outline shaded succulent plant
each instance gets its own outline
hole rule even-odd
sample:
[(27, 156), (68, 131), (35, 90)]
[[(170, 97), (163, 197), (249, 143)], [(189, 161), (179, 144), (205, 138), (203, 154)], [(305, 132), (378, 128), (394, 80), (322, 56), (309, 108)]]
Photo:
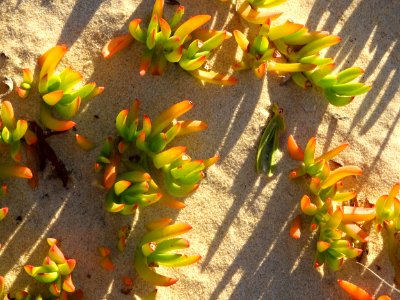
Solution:
[(369, 91), (371, 87), (358, 82), (353, 82), (357, 77), (362, 76), (364, 72), (361, 68), (355, 67), (348, 68), (338, 73), (333, 73), (335, 65), (332, 58), (327, 58), (320, 55), (320, 51), (341, 42), (341, 38), (324, 31), (318, 32), (309, 32), (306, 26), (288, 21), (280, 25), (271, 25), (271, 20), (266, 21), (268, 22), (263, 23), (258, 34), (253, 41), (249, 41), (243, 33), (237, 30), (234, 31), (234, 36), (238, 44), (245, 54), (243, 60), (234, 67), (239, 70), (253, 69), (257, 77), (262, 78), (268, 70), (280, 76), (290, 74), (293, 81), (298, 85), (303, 88), (314, 86), (323, 90), (325, 96), (332, 105), (338, 106), (342, 106), (351, 102), (355, 96), (363, 94)]
[[(68, 299), (68, 294), (75, 293), (75, 287), (73, 283), (71, 274), (75, 267), (76, 263), (75, 259), (67, 259), (56, 244), (57, 244), (57, 240), (50, 238), (47, 241), (50, 247), (48, 254), (45, 258), (41, 266), (26, 265), (24, 268), (27, 273), (39, 282), (50, 284), (49, 290), (51, 294), (59, 299)], [(19, 298), (22, 299), (32, 299), (30, 298)], [(30, 296), (26, 292), (26, 296)]]
[[(362, 174), (361, 168), (353, 166), (344, 166), (331, 170), (329, 162), (349, 145), (345, 144), (341, 145), (316, 158), (315, 157), (316, 138), (311, 138), (307, 144), (304, 151), (300, 148), (294, 138), (290, 135), (288, 141), (288, 152), (292, 158), (302, 162), (301, 166), (290, 173), (290, 178), (297, 178), (301, 176), (306, 176), (309, 180), (309, 186), (313, 196), (304, 195), (300, 202), (300, 208), (304, 214), (312, 217), (311, 226), (311, 230), (319, 230), (319, 234), (317, 245), (315, 268), (325, 263), (333, 270), (338, 270), (343, 263), (345, 259), (356, 257), (362, 253), (362, 249), (356, 247), (356, 244), (368, 242), (368, 235), (358, 224), (370, 221), (375, 218), (375, 208), (356, 207), (345, 204), (356, 197), (356, 193), (349, 191), (343, 191), (343, 184), (342, 179), (349, 176), (358, 176)], [(300, 222), (296, 218), (291, 228), (291, 235), (295, 238), (300, 238)]]
[[(81, 103), (90, 99), (103, 92), (104, 87), (97, 87), (95, 82), (89, 83), (79, 88), (75, 88), (83, 79), (81, 74), (69, 67), (56, 74), (55, 71), (60, 61), (67, 51), (66, 45), (58, 45), (50, 49), (39, 58), (38, 62), (40, 69), (39, 75), (38, 90), (42, 98), (40, 114), (40, 119), (44, 127), (56, 131), (63, 131), (68, 130), (75, 126), (74, 122), (69, 120), (78, 113)], [(33, 81), (33, 73), (27, 69), (23, 69), (23, 81), (21, 86), (16, 90), (21, 97), (26, 98), (31, 90)], [(58, 119), (53, 116), (53, 112), (57, 114), (62, 119)]]
[(286, 127), (282, 109), (281, 109), (275, 104), (273, 104), (270, 109), (271, 114), (260, 140), (257, 152), (256, 161), (256, 169), (258, 173), (262, 171), (266, 173), (268, 177), (273, 176), (273, 170), (276, 164), (275, 159), (276, 154), (278, 147), (278, 143), (279, 135), (284, 131)]
[[(108, 191), (106, 198), (106, 209), (111, 212), (119, 212), (123, 214), (132, 214), (138, 206), (144, 207), (159, 201), (174, 208), (182, 208), (186, 205), (174, 199), (187, 196), (198, 188), (201, 180), (205, 177), (204, 170), (219, 160), (219, 156), (215, 156), (205, 160), (192, 160), (186, 153), (186, 146), (176, 146), (167, 149), (168, 144), (176, 137), (207, 129), (207, 124), (201, 121), (188, 120), (179, 122), (177, 118), (192, 108), (193, 104), (189, 99), (175, 104), (163, 112), (152, 122), (148, 116), (144, 115), (140, 125), (139, 118), (139, 100), (134, 100), (131, 109), (126, 109), (120, 112), (116, 119), (116, 126), (119, 136), (115, 139), (107, 138), (102, 148), (96, 164), (96, 169), (104, 171), (103, 180), (103, 185)], [(162, 185), (156, 182), (150, 173), (158, 170), (164, 180)], [(137, 157), (137, 161), (133, 162), (125, 159), (124, 156)], [(120, 171), (120, 167), (124, 167), (124, 171)]]
[(164, 0), (156, 0), (154, 6), (152, 16), (146, 31), (140, 27), (141, 19), (135, 19), (130, 22), (129, 27), (130, 34), (119, 36), (113, 39), (106, 44), (102, 52), (104, 57), (108, 58), (129, 45), (135, 40), (145, 45), (145, 49), (140, 64), (140, 75), (144, 76), (149, 69), (152, 75), (160, 75), (164, 73), (167, 62), (178, 63), (180, 67), (201, 80), (207, 82), (224, 85), (231, 85), (236, 83), (236, 79), (230, 76), (216, 73), (212, 71), (207, 71), (203, 67), (214, 50), (220, 46), (224, 40), (231, 37), (231, 34), (225, 31), (211, 30), (197, 30), (212, 18), (208, 15), (198, 15), (190, 18), (182, 24), (178, 26), (184, 14), (184, 6), (179, 6), (175, 13), (168, 21), (163, 18), (163, 14)]
[(395, 271), (395, 276), (394, 280), (396, 285), (400, 286), (400, 258), (399, 256), (400, 242), (399, 238), (400, 234), (400, 201), (397, 196), (398, 196), (400, 189), (400, 182), (396, 182), (393, 186), (388, 195), (382, 195), (376, 202), (376, 229), (384, 234), (385, 239), (384, 242), (387, 243), (388, 252), (390, 261)]
[(189, 265), (194, 263), (201, 259), (200, 255), (189, 256), (172, 252), (174, 251), (189, 248), (189, 241), (183, 238), (179, 238), (175, 237), (191, 230), (191, 226), (183, 223), (169, 225), (173, 219), (161, 219), (147, 224), (146, 226), (149, 232), (145, 234), (135, 252), (135, 258), (134, 263), (136, 270), (141, 278), (154, 285), (159, 286), (169, 286), (177, 282), (178, 279), (165, 276), (155, 272), (154, 268), (161, 266), (168, 267), (180, 267)]
[(360, 287), (350, 282), (341, 279), (337, 280), (337, 281), (339, 285), (348, 295), (352, 297), (352, 299), (369, 300), (392, 300), (390, 299), (392, 298), (387, 295), (382, 295), (377, 298), (367, 292), (367, 291)]

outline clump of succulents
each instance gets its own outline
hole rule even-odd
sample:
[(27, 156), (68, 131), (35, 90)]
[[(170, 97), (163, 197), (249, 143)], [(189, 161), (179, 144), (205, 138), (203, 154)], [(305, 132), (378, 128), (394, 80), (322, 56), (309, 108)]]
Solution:
[[(55, 72), (59, 63), (67, 51), (66, 45), (57, 45), (46, 52), (39, 58), (38, 63), (40, 68), (38, 86), (38, 90), (42, 98), (40, 114), (40, 120), (44, 127), (56, 131), (63, 131), (68, 130), (75, 126), (74, 122), (69, 120), (77, 114), (80, 108), (81, 104), (103, 92), (104, 88), (96, 86), (96, 83), (92, 82), (77, 88), (75, 87), (81, 83), (83, 78), (81, 74), (69, 67), (58, 73)], [(33, 73), (28, 69), (23, 69), (23, 82), (17, 90), (18, 94), (24, 99), (28, 96), (33, 84)], [(53, 113), (57, 114), (58, 118), (54, 117)]]
[(192, 227), (188, 224), (180, 223), (170, 225), (173, 219), (161, 219), (147, 224), (146, 226), (149, 232), (143, 236), (143, 237), (135, 252), (135, 259), (134, 263), (136, 270), (141, 278), (154, 285), (159, 286), (169, 286), (177, 282), (178, 279), (165, 276), (155, 272), (155, 268), (160, 266), (169, 267), (183, 267), (194, 263), (201, 259), (200, 255), (189, 256), (175, 252), (173, 251), (189, 248), (189, 241), (183, 238), (176, 237), (189, 231)]
[[(27, 273), (39, 282), (49, 284), (49, 290), (52, 295), (58, 299), (68, 299), (68, 295), (69, 295), (75, 292), (75, 287), (72, 280), (72, 273), (76, 265), (76, 261), (73, 259), (67, 259), (57, 245), (57, 240), (50, 238), (47, 241), (50, 247), (48, 254), (40, 266), (26, 265), (24, 268)], [(16, 299), (41, 299), (40, 296), (33, 298), (26, 292), (20, 292), (20, 297)]]
[[(289, 153), (292, 158), (301, 162), (301, 166), (291, 172), (289, 177), (293, 179), (305, 176), (308, 180), (310, 190), (314, 196), (304, 195), (300, 202), (300, 208), (304, 214), (312, 217), (311, 225), (311, 229), (319, 231), (317, 244), (317, 248), (315, 262), (315, 268), (325, 263), (333, 270), (338, 270), (343, 263), (345, 259), (356, 257), (362, 253), (362, 249), (357, 248), (357, 244), (368, 242), (368, 235), (358, 224), (375, 219), (375, 209), (346, 205), (346, 203), (356, 197), (356, 193), (349, 191), (343, 191), (343, 184), (342, 179), (349, 176), (358, 176), (362, 174), (362, 170), (355, 166), (342, 166), (332, 170), (329, 164), (331, 160), (349, 145), (345, 144), (339, 146), (318, 157), (315, 157), (316, 138), (311, 138), (303, 151), (296, 142), (293, 136), (289, 136), (288, 143), (288, 147)], [(300, 238), (300, 225), (299, 218), (295, 218), (290, 231), (293, 238)]]
[[(26, 144), (27, 161), (38, 161), (38, 164), (32, 164), (32, 167), (39, 165), (33, 172), (34, 177), (30, 182), (33, 187), (37, 187), (38, 177), (37, 173), (44, 170), (47, 161), (50, 161), (56, 171), (57, 175), (62, 181), (64, 186), (67, 186), (69, 176), (66, 168), (63, 162), (59, 160), (55, 152), (45, 139), (59, 132), (67, 131), (76, 125), (71, 119), (79, 112), (81, 104), (98, 95), (103, 92), (104, 88), (97, 86), (95, 82), (88, 83), (80, 87), (76, 87), (81, 84), (83, 78), (81, 74), (69, 67), (64, 69), (60, 72), (56, 72), (57, 66), (67, 51), (66, 45), (57, 45), (44, 53), (38, 60), (39, 70), (38, 91), (41, 97), (40, 110), (40, 120), (41, 126), (34, 121), (15, 120), (11, 104), (6, 102), (2, 104), (2, 111), (4, 111), (2, 136), (1, 141), (10, 145), (11, 153), (14, 160), (21, 161), (21, 156), (20, 151), (21, 145), (20, 141), (23, 136)], [(21, 98), (27, 98), (34, 85), (34, 74), (28, 69), (23, 69), (23, 81), (17, 89), (17, 92)], [(88, 151), (92, 146), (88, 140), (77, 134), (77, 141), (79, 145)]]
[[(158, 201), (173, 208), (182, 208), (186, 205), (175, 199), (185, 197), (197, 189), (201, 181), (205, 176), (204, 170), (219, 160), (219, 156), (215, 156), (205, 160), (192, 160), (186, 153), (186, 147), (182, 146), (167, 148), (168, 144), (176, 137), (207, 129), (207, 124), (201, 121), (192, 120), (178, 121), (177, 118), (192, 108), (194, 104), (187, 99), (171, 106), (152, 121), (148, 116), (144, 115), (141, 122), (139, 116), (139, 100), (134, 100), (131, 109), (122, 110), (116, 118), (117, 138), (107, 138), (100, 152), (95, 169), (103, 171), (103, 185), (108, 191), (106, 198), (106, 209), (111, 212), (118, 212), (122, 214), (132, 214), (139, 207), (145, 207)], [(162, 183), (149, 174), (157, 171), (162, 177)], [(137, 157), (135, 162), (130, 161), (128, 157)]]
[(342, 106), (351, 102), (355, 96), (363, 94), (369, 91), (371, 87), (359, 82), (353, 82), (356, 78), (362, 76), (364, 72), (361, 68), (355, 67), (348, 68), (338, 73), (333, 73), (335, 65), (332, 58), (328, 58), (320, 55), (320, 51), (336, 44), (340, 42), (341, 38), (324, 31), (316, 32), (310, 32), (304, 25), (295, 23), (288, 21), (280, 25), (271, 25), (270, 20), (263, 23), (257, 36), (250, 42), (242, 32), (234, 30), (234, 35), (237, 42), (240, 47), (244, 52), (243, 60), (234, 67), (239, 70), (253, 69), (257, 77), (262, 78), (268, 70), (280, 76), (290, 74), (293, 81), (302, 88), (307, 88), (313, 86), (317, 87), (322, 90), (325, 96), (331, 104), (338, 106)]
[(400, 183), (398, 182), (394, 184), (388, 195), (383, 195), (377, 200), (376, 205), (376, 229), (384, 234), (386, 242), (388, 246), (388, 252), (390, 261), (395, 271), (395, 276), (394, 280), (396, 285), (400, 285), (400, 259), (399, 255), (400, 243), (399, 239), (400, 229), (400, 201), (397, 196), (398, 196), (400, 188)]
[(179, 6), (175, 13), (168, 21), (163, 18), (163, 14), (164, 0), (156, 0), (154, 6), (151, 18), (146, 30), (143, 30), (140, 25), (143, 19), (135, 19), (130, 22), (129, 27), (130, 34), (119, 36), (113, 39), (106, 44), (102, 52), (103, 56), (108, 58), (129, 45), (135, 40), (143, 44), (145, 48), (140, 64), (140, 75), (143, 76), (149, 71), (154, 75), (160, 75), (164, 73), (166, 66), (168, 62), (179, 64), (181, 68), (203, 81), (223, 85), (231, 85), (236, 83), (236, 79), (230, 76), (209, 71), (203, 68), (213, 51), (221, 45), (224, 40), (231, 37), (231, 34), (225, 31), (211, 30), (199, 30), (199, 28), (210, 20), (212, 16), (206, 15), (201, 15), (193, 16), (179, 26), (179, 24), (184, 14), (184, 6)]

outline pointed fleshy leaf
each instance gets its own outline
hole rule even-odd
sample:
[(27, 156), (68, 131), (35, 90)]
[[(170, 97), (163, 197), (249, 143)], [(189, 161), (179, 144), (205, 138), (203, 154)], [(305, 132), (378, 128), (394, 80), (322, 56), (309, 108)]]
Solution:
[(153, 9), (152, 15), (156, 15), (158, 18), (162, 18), (163, 13), (164, 1), (165, 0), (156, 0), (154, 4)]
[(310, 198), (306, 195), (305, 195), (301, 198), (300, 203), (301, 211), (307, 215), (313, 216), (317, 211), (318, 209), (316, 205), (312, 203)]
[(190, 74), (204, 82), (227, 86), (231, 85), (235, 85), (237, 83), (237, 79), (234, 77), (230, 75), (217, 73), (213, 71), (207, 71), (200, 69), (196, 69), (198, 70), (191, 71)]
[(81, 148), (86, 151), (89, 151), (93, 149), (94, 148), (94, 144), (87, 138), (84, 136), (79, 134), (75, 134), (75, 137), (76, 141), (80, 148)]
[(129, 27), (130, 34), (131, 34), (133, 38), (143, 43), (145, 43), (146, 39), (146, 34), (140, 27), (140, 23), (143, 21), (140, 19), (135, 19), (130, 22)]
[(179, 224), (174, 224), (158, 229), (152, 231), (146, 234), (145, 235), (142, 240), (141, 243), (142, 244), (150, 242), (154, 242), (158, 243), (163, 241), (169, 239), (187, 232), (193, 228), (190, 225), (182, 223), (177, 223)]
[(51, 92), (44, 95), (42, 97), (44, 101), (45, 102), (49, 105), (52, 106), (56, 105), (62, 98), (64, 94), (64, 91), (62, 90), (56, 90), (58, 91)]
[(324, 37), (311, 42), (306, 45), (300, 49), (297, 53), (297, 57), (301, 58), (302, 57), (313, 55), (317, 53), (321, 50), (336, 44), (340, 42), (341, 38), (337, 36), (331, 35)]
[(331, 244), (327, 242), (323, 241), (318, 241), (317, 244), (317, 249), (319, 252), (323, 252), (330, 248), (331, 246)]
[(288, 152), (292, 159), (299, 161), (303, 161), (304, 159), (304, 154), (303, 150), (299, 147), (296, 141), (293, 136), (294, 135), (289, 135), (288, 142)]
[(73, 293), (75, 291), (75, 287), (72, 281), (72, 277), (70, 273), (64, 280), (62, 287), (63, 290), (69, 293)]
[(39, 76), (40, 80), (41, 79), (47, 74), (49, 78), (53, 73), (58, 64), (68, 50), (66, 45), (58, 45), (50, 49), (40, 57), (38, 61), (39, 65), (41, 68)]
[(172, 121), (188, 111), (193, 107), (193, 103), (189, 100), (185, 100), (180, 102), (173, 105), (159, 114), (154, 121), (152, 125), (152, 133), (149, 138), (153, 137), (163, 131)]
[(276, 26), (271, 26), (269, 30), (268, 36), (271, 41), (277, 40), (294, 33), (298, 31), (303, 28), (305, 27), (301, 24), (297, 24), (290, 21), (286, 21), (284, 24)]
[(240, 48), (245, 52), (247, 52), (248, 51), (249, 41), (245, 35), (241, 32), (238, 30), (234, 30), (233, 33), (236, 41)]
[(25, 120), (18, 120), (16, 124), (16, 127), (13, 133), (13, 139), (14, 141), (18, 141), (22, 138), (23, 138), (26, 132), (27, 132), (28, 126), (28, 122)]
[(11, 102), (7, 101), (2, 101), (1, 104), (1, 109), (0, 113), (1, 117), (1, 120), (4, 126), (8, 128), (10, 130), (14, 130), (16, 125), (16, 120), (14, 114), (13, 106), (12, 106)]
[(327, 179), (322, 183), (321, 188), (323, 189), (327, 188), (331, 186), (340, 180), (348, 176), (358, 176), (362, 175), (362, 171), (359, 167), (353, 166), (343, 166), (331, 171)]
[(354, 299), (363, 300), (373, 300), (374, 298), (373, 296), (368, 293), (368, 292), (356, 285), (347, 281), (340, 279), (337, 280), (337, 281), (340, 287), (349, 295)]
[(100, 261), (100, 266), (104, 269), (108, 271), (111, 271), (115, 269), (115, 266), (112, 261), (110, 257), (111, 256), (107, 256), (103, 257)]
[(76, 260), (74, 259), (67, 259), (65, 263), (61, 264), (58, 265), (59, 271), (61, 275), (65, 276), (71, 273), (75, 268), (76, 264)]
[(290, 235), (292, 238), (299, 239), (301, 235), (301, 215), (298, 215), (292, 220), (290, 228)]
[[(9, 210), (8, 207), (2, 207), (4, 208), (0, 208), (0, 221), (4, 219), (8, 213)], [(1, 292), (0, 294), (1, 296)]]
[(58, 264), (61, 264), (66, 262), (65, 256), (64, 255), (60, 249), (59, 249), (57, 245), (55, 245), (55, 244), (51, 246), (48, 253), (49, 257)]
[(179, 36), (181, 39), (182, 43), (183, 43), (189, 34), (206, 23), (211, 19), (211, 16), (207, 15), (198, 15), (190, 18), (177, 28), (175, 32), (174, 33), (175, 36)]
[(343, 217), (342, 222), (345, 223), (356, 222), (354, 223), (361, 222), (370, 221), (374, 219), (376, 215), (375, 207), (371, 208), (357, 207), (347, 206), (343, 206)]
[(175, 12), (168, 22), (170, 24), (171, 28), (175, 28), (181, 20), (184, 14), (184, 6), (182, 6), (180, 5)]
[(115, 54), (116, 53), (124, 49), (133, 43), (134, 39), (133, 38), (130, 34), (124, 34), (126, 35), (119, 36), (114, 38), (107, 42), (102, 51), (102, 54), (104, 58), (109, 58)]
[(69, 121), (59, 120), (53, 117), (50, 110), (50, 107), (45, 104), (41, 103), (40, 115), (40, 119), (43, 125), (47, 128), (56, 131), (66, 131), (70, 129), (76, 125), (76, 123), (72, 121)]
[(28, 179), (32, 178), (32, 171), (28, 168), (24, 166), (5, 164), (0, 164), (0, 178), (4, 179), (5, 178), (13, 177), (24, 178)]
[(186, 147), (182, 146), (176, 146), (178, 147), (173, 147), (158, 154), (157, 154), (153, 157), (153, 161), (154, 165), (157, 169), (159, 169), (165, 165), (171, 163), (175, 160), (182, 156), (185, 152), (186, 151)]
[(304, 72), (311, 71), (317, 67), (317, 66), (312, 64), (292, 63), (277, 63), (273, 61), (269, 61), (271, 62), (268, 62), (267, 67), (268, 71), (279, 73), (301, 72)]
[(267, 22), (269, 20), (273, 20), (279, 17), (282, 13), (276, 12), (270, 12), (270, 10), (266, 9), (258, 9), (256, 10), (252, 8), (248, 1), (244, 1), (240, 7), (237, 10), (241, 17), (250, 23), (257, 24), (263, 24)]
[(352, 68), (348, 68), (342, 71), (337, 74), (338, 83), (345, 84), (343, 83), (347, 83), (364, 74), (365, 71), (362, 69), (358, 67), (350, 67)]
[(307, 167), (308, 166), (314, 163), (314, 157), (316, 145), (316, 138), (314, 137), (312, 137), (308, 142), (305, 148), (304, 153), (304, 163)]
[(367, 242), (368, 242), (368, 237), (369, 239), (368, 233), (363, 230), (357, 225), (353, 223), (348, 223), (350, 224), (342, 224), (340, 228), (348, 235), (354, 239), (364, 243)]
[(149, 282), (154, 285), (161, 286), (169, 286), (177, 282), (177, 279), (172, 278), (161, 275), (153, 271), (147, 264), (146, 259), (142, 253), (140, 252), (142, 251), (136, 251), (135, 254), (134, 265), (136, 270), (141, 278)]
[(345, 143), (325, 153), (319, 157), (314, 160), (317, 161), (322, 160), (329, 161), (332, 159), (348, 147), (349, 144), (347, 143)]
[(167, 240), (163, 241), (157, 245), (156, 246), (155, 251), (158, 252), (169, 252), (175, 250), (180, 250), (184, 249), (189, 248), (190, 244), (189, 241), (183, 238), (174, 238)]

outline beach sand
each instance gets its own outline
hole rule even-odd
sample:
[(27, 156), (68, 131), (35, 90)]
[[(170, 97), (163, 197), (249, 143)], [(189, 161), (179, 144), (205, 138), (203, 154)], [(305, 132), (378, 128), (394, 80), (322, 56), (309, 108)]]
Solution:
[[(320, 92), (312, 89), (302, 90), (290, 81), (284, 84), (272, 76), (259, 81), (251, 71), (237, 74), (238, 84), (230, 88), (208, 84), (203, 85), (176, 65), (170, 64), (162, 77), (139, 76), (139, 61), (143, 48), (137, 42), (108, 60), (101, 57), (101, 49), (110, 38), (128, 32), (127, 26), (133, 18), (142, 18), (147, 21), (151, 13), (153, 1), (123, 0), (2, 0), (0, 8), (0, 75), (12, 78), (15, 84), (21, 83), (21, 68), (36, 68), (37, 57), (56, 44), (67, 44), (69, 51), (60, 63), (61, 67), (71, 66), (83, 74), (86, 82), (94, 81), (106, 91), (85, 105), (81, 113), (75, 118), (77, 132), (87, 137), (98, 145), (92, 152), (85, 152), (76, 145), (73, 131), (48, 139), (72, 175), (66, 190), (49, 167), (40, 176), (39, 188), (32, 190), (22, 178), (9, 181), (9, 194), (0, 200), (0, 207), (9, 206), (10, 213), (0, 224), (0, 274), (5, 276), (7, 289), (13, 293), (26, 288), (33, 292), (47, 293), (46, 287), (30, 278), (21, 267), (27, 264), (39, 265), (49, 249), (45, 238), (52, 237), (62, 240), (61, 249), (66, 255), (78, 261), (73, 276), (76, 287), (84, 291), (85, 299), (130, 299), (134, 296), (142, 297), (155, 288), (137, 277), (132, 264), (134, 249), (144, 232), (144, 223), (164, 216), (192, 225), (193, 229), (183, 236), (192, 243), (188, 253), (203, 256), (199, 263), (183, 268), (158, 271), (180, 279), (174, 286), (158, 289), (159, 299), (337, 299), (346, 297), (335, 282), (339, 277), (354, 282), (379, 295), (385, 292), (399, 300), (400, 295), (355, 261), (347, 261), (340, 271), (332, 272), (325, 268), (313, 269), (315, 238), (308, 229), (311, 220), (304, 217), (304, 231), (299, 241), (289, 238), (290, 221), (300, 213), (299, 200), (307, 190), (305, 182), (288, 180), (288, 172), (298, 164), (289, 158), (286, 148), (286, 139), (292, 133), (303, 147), (311, 136), (317, 136), (317, 152), (321, 153), (344, 142), (351, 144), (336, 161), (346, 165), (357, 165), (363, 169), (363, 175), (353, 181), (351, 189), (359, 192), (358, 199), (373, 202), (399, 180), (400, 129), (398, 125), (400, 114), (399, 72), (400, 54), (400, 2), (393, 0), (289, 1), (276, 9), (285, 12), (279, 21), (288, 19), (305, 24), (312, 30), (327, 30), (342, 37), (342, 42), (328, 50), (328, 56), (334, 56), (338, 67), (360, 66), (366, 71), (362, 81), (374, 87), (366, 96), (358, 96), (348, 107), (331, 107)], [(153, 118), (160, 112), (180, 100), (191, 99), (196, 105), (184, 118), (205, 120), (209, 126), (207, 131), (176, 140), (175, 145), (188, 145), (188, 154), (195, 159), (203, 159), (219, 153), (222, 160), (207, 171), (207, 176), (196, 193), (185, 199), (187, 207), (180, 211), (157, 205), (141, 210), (133, 218), (109, 213), (103, 209), (105, 191), (99, 185), (93, 166), (104, 138), (115, 133), (115, 117), (120, 110), (128, 108), (134, 98), (140, 99), (142, 112)], [(281, 155), (274, 176), (270, 178), (255, 173), (255, 154), (258, 141), (268, 115), (268, 105), (276, 102), (285, 112), (287, 131), (280, 138)], [(187, 15), (208, 14), (214, 16), (208, 27), (231, 31), (247, 27), (229, 4), (214, 0), (181, 1)], [(360, 261), (392, 285), (393, 271), (380, 236), (372, 230), (368, 253)], [(6, 98), (11, 101), (19, 118), (38, 120), (39, 99), (35, 93), (23, 101), (14, 92)], [(241, 55), (233, 38), (225, 42), (213, 61), (215, 70), (226, 71)], [(98, 246), (110, 246), (116, 269), (110, 273), (99, 266)], [(120, 254), (115, 247), (117, 230), (126, 224), (132, 227), (125, 252)], [(126, 296), (123, 292), (122, 276), (134, 277), (133, 290)], [(166, 14), (171, 14), (175, 7), (166, 4)]]

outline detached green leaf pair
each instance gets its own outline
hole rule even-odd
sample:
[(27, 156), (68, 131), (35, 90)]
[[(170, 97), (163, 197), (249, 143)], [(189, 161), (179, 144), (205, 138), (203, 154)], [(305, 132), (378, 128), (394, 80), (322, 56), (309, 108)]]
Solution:
[(256, 169), (258, 173), (265, 172), (267, 175), (269, 177), (273, 175), (273, 170), (275, 166), (275, 158), (278, 147), (279, 138), (280, 134), (284, 131), (286, 127), (284, 119), (282, 110), (275, 104), (273, 104), (270, 110), (271, 115), (269, 120), (267, 121), (267, 125), (261, 137), (257, 152), (256, 161)]
[(134, 263), (136, 270), (141, 278), (156, 286), (169, 286), (179, 281), (177, 279), (165, 276), (155, 272), (155, 268), (159, 266), (170, 267), (183, 267), (194, 263), (201, 259), (200, 255), (189, 256), (172, 252), (175, 250), (180, 250), (189, 248), (189, 242), (185, 239), (175, 237), (191, 230), (191, 226), (187, 224), (176, 224), (168, 225), (173, 221), (170, 219), (161, 219), (147, 224), (146, 226), (150, 231), (143, 237), (141, 242), (135, 252), (135, 261)]

